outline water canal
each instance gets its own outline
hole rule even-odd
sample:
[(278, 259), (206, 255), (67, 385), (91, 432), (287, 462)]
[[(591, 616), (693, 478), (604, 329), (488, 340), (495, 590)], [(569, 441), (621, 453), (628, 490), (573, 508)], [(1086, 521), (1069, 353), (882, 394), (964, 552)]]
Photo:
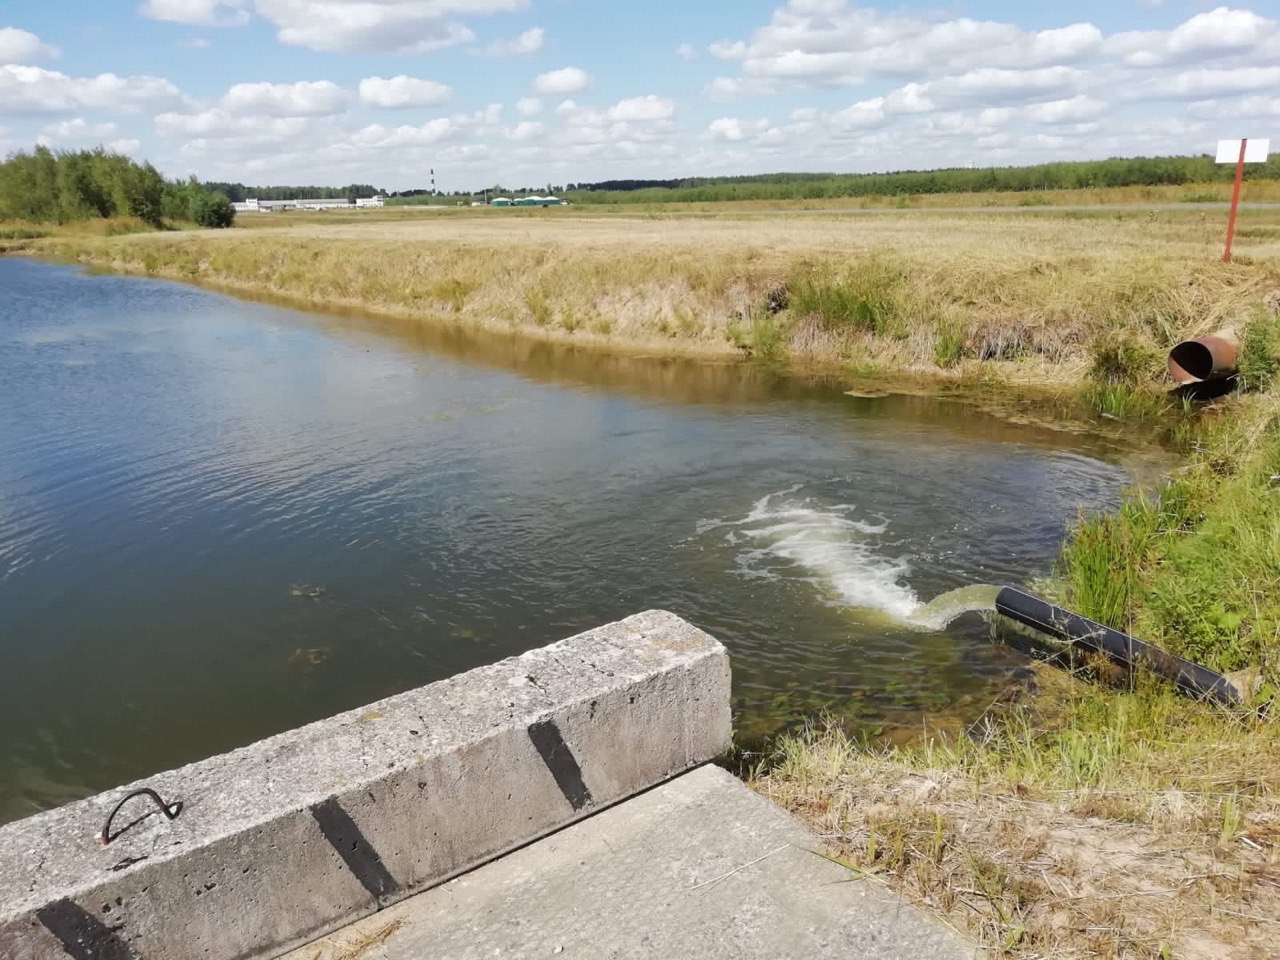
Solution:
[(917, 727), (923, 716), (976, 713), (1017, 664), (974, 616), (937, 630), (908, 623), (923, 601), (964, 584), (1018, 581), (1047, 570), (1077, 509), (1114, 505), (1133, 468), (1123, 445), (1095, 434), (1022, 425), (935, 397), (846, 397), (837, 385), (742, 365), (615, 357), (445, 330), (305, 314), (174, 284), (12, 259), (0, 261), (0, 694), (0, 822), (250, 741), (654, 606), (673, 610), (727, 642), (733, 656), (739, 728), (749, 735), (827, 707), (868, 728)]

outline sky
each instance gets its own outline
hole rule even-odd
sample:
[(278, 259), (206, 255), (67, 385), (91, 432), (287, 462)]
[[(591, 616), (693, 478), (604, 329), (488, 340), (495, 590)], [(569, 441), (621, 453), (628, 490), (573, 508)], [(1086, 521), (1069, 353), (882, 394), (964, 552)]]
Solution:
[(0, 5), (0, 154), (43, 143), (62, 150), (101, 145), (153, 163), (167, 175), (260, 184), (371, 184), (390, 190), (429, 186), (431, 169), (440, 189), (792, 171), (860, 172), (1213, 151), (1217, 138), (1280, 134), (1280, 1), (1230, 7), (1184, 0), (857, 3), (852, 0), (342, 0), (5, 0)]

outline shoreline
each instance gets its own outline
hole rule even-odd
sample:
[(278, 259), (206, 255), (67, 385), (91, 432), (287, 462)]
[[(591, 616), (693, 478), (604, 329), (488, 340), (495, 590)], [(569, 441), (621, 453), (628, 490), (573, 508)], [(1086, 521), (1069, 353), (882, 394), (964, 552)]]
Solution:
[[(1140, 432), (1149, 437), (1140, 417), (1117, 417), (1098, 409), (1090, 395), (1086, 368), (1081, 362), (1061, 367), (1057, 378), (1019, 372), (1014, 364), (1002, 362), (975, 364), (965, 369), (853, 367), (846, 361), (806, 356), (759, 360), (736, 348), (668, 339), (629, 340), (560, 330), (464, 322), (453, 316), (426, 316), (354, 303), (321, 303), (308, 297), (264, 289), (257, 285), (171, 273), (148, 272), (97, 260), (72, 259), (30, 249), (7, 254), (106, 274), (177, 283), (248, 302), (280, 307), (321, 318), (346, 319), (378, 326), (380, 333), (396, 336), (422, 335), (431, 349), (503, 369), (520, 369), (532, 354), (545, 350), (596, 359), (615, 368), (629, 364), (693, 364), (701, 368), (745, 369), (804, 382), (830, 382), (831, 388), (856, 398), (919, 397), (961, 402), (985, 415), (1046, 430), (1091, 433), (1112, 442), (1128, 442)], [(1134, 473), (1134, 483), (1141, 485), (1151, 477), (1145, 466)], [(472, 345), (490, 345), (478, 354), (459, 347), (459, 341)], [(1143, 439), (1156, 448), (1167, 446), (1167, 439)], [(1169, 428), (1160, 426), (1156, 433), (1165, 435)]]
[[(21, 241), (8, 252), (80, 263), (90, 268), (191, 283), (211, 290), (304, 310), (511, 336), (589, 351), (728, 362), (750, 359), (859, 380), (906, 377), (941, 384), (972, 382), (1051, 392), (1097, 386), (1110, 392), (1157, 391), (1163, 380), (1163, 352), (1169, 343), (1223, 323), (1242, 322), (1267, 290), (1280, 287), (1280, 267), (1270, 258), (1228, 268), (1193, 255), (1206, 233), (1194, 217), (1151, 213), (1155, 226), (1123, 220), (1074, 219), (1064, 214), (1012, 224), (945, 215), (885, 218), (873, 225), (802, 215), (770, 226), (704, 217), (678, 222), (603, 216), (509, 220), (488, 216), (318, 222), (281, 214), (272, 224), (228, 230), (96, 235), (69, 233)], [(1104, 397), (1098, 405), (1104, 412), (1123, 413), (1124, 397)]]

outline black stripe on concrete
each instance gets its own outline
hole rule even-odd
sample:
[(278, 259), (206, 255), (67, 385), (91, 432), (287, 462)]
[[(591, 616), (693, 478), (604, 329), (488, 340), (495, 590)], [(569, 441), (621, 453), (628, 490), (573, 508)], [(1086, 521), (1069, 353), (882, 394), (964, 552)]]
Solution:
[(353, 874), (369, 893), (380, 900), (399, 891), (400, 886), (391, 875), (380, 857), (335, 797), (311, 806), (310, 811), (325, 837), (343, 859)]
[(529, 736), (562, 792), (575, 811), (580, 810), (593, 801), (591, 795), (583, 780), (580, 767), (553, 720), (543, 720), (528, 726)]
[(133, 960), (133, 954), (123, 940), (112, 930), (72, 900), (64, 898), (42, 907), (36, 911), (37, 918), (61, 943), (67, 954), (75, 960)]

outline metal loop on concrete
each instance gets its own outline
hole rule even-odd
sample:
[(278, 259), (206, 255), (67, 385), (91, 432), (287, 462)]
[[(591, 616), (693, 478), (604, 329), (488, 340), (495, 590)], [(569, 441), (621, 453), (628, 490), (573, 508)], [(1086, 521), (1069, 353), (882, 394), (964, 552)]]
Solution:
[(102, 829), (101, 842), (105, 847), (122, 834), (153, 814), (155, 810), (149, 811), (121, 828), (113, 834), (111, 830), (112, 823), (119, 812), (128, 801), (139, 796), (147, 796), (153, 801), (156, 807), (169, 821), (176, 820), (183, 808), (183, 801), (177, 801), (172, 804), (167, 804), (154, 789), (145, 787), (133, 791), (120, 800), (109, 815)]

